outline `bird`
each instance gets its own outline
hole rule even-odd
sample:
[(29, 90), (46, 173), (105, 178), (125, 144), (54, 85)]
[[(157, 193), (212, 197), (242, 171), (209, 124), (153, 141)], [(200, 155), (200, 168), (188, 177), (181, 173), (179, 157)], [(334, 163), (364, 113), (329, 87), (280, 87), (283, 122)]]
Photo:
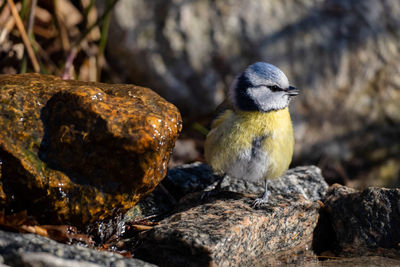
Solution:
[(264, 62), (257, 62), (247, 67), (240, 75), (235, 78), (230, 87), (225, 101), (216, 109), (217, 115), (211, 123), (211, 129), (207, 134), (204, 146), (204, 154), (206, 162), (211, 166), (215, 174), (219, 174), (221, 178), (216, 187), (220, 187), (222, 181), (225, 176), (235, 179), (245, 179), (251, 181), (265, 180), (265, 190), (262, 198), (256, 198), (252, 205), (255, 207), (268, 202), (269, 195), (268, 186), (270, 180), (278, 178), (288, 169), (292, 159), (294, 147), (294, 136), (292, 123), (289, 111), (289, 103), (300, 91), (289, 84), (288, 78), (277, 66)]

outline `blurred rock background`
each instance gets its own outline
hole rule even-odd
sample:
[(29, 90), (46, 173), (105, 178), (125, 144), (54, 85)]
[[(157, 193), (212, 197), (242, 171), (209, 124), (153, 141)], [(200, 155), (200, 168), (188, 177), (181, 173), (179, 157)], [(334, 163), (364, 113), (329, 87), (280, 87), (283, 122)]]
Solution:
[[(266, 61), (278, 66), (285, 72), (292, 84), (301, 90), (301, 95), (294, 101), (291, 109), (296, 133), (296, 153), (293, 165), (312, 163), (320, 166), (329, 182), (339, 182), (358, 187), (370, 185), (397, 186), (400, 179), (400, 2), (396, 0), (373, 1), (339, 0), (304, 0), (246, 1), (224, 0), (217, 1), (197, 0), (180, 0), (170, 1), (120, 0), (114, 11), (108, 45), (109, 62), (124, 80), (148, 86), (155, 89), (179, 107), (186, 118), (212, 113), (213, 109), (222, 101), (233, 78), (248, 65), (257, 61)], [(184, 126), (188, 132), (194, 121), (190, 120)]]
[[(222, 101), (233, 78), (248, 65), (257, 61), (267, 61), (279, 67), (285, 72), (292, 84), (301, 90), (301, 94), (291, 105), (296, 137), (295, 157), (292, 166), (316, 163), (329, 183), (338, 182), (349, 186), (362, 188), (370, 185), (391, 187), (400, 185), (400, 2), (396, 0), (297, 0), (246, 1), (230, 0), (156, 0), (152, 1), (138, 0), (79, 0), (37, 1), (33, 23), (29, 20), (34, 0), (15, 1), (27, 32), (31, 28), (30, 39), (42, 72), (84, 80), (95, 80), (106, 82), (130, 83), (151, 88), (179, 107), (184, 118), (184, 132), (176, 145), (171, 166), (202, 159), (202, 145), (214, 108)], [(5, 0), (0, 2), (0, 71), (4, 73), (32, 71), (32, 66), (22, 43), (20, 30), (16, 27)], [(93, 24), (93, 30), (87, 33)]]

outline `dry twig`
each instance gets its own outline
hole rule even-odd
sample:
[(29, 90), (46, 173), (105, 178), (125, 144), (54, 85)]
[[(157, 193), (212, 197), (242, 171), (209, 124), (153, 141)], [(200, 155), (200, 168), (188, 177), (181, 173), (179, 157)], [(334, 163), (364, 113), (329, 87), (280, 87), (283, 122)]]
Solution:
[(18, 29), (20, 33), (28, 54), (33, 66), (35, 72), (40, 72), (40, 67), (33, 51), (31, 43), (28, 37), (23, 24), (17, 10), (13, 0), (7, 0), (9, 6), (16, 23)]

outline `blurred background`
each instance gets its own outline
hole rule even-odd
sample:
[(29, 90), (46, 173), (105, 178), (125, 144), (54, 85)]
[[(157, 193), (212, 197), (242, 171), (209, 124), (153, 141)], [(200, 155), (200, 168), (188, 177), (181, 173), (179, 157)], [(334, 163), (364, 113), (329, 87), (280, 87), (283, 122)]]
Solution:
[(395, 187), (400, 185), (400, 0), (254, 0), (250, 1), (230, 0), (26, 0), (18, 1), (0, 0), (0, 74), (35, 72), (55, 75), (68, 79), (114, 83), (131, 83), (153, 89), (180, 109), (184, 120), (183, 132), (175, 147), (170, 167), (203, 159), (203, 144), (215, 107), (222, 101), (233, 78), (251, 64), (258, 61), (273, 63), (284, 71), (292, 85), (300, 89), (302, 93), (291, 103), (291, 112), (295, 130), (296, 144), (292, 166), (314, 164), (320, 167), (329, 183), (341, 183), (352, 187), (381, 186)]

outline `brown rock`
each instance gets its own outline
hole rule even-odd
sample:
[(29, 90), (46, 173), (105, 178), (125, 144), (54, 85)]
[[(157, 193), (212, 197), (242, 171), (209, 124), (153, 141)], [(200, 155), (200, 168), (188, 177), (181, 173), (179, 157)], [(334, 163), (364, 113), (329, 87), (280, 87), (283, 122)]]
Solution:
[[(227, 191), (223, 191), (203, 202), (199, 200), (200, 193), (193, 194), (185, 199), (176, 213), (162, 221), (143, 236), (140, 246), (134, 251), (134, 255), (142, 259), (164, 266), (215, 266), (258, 266), (264, 266), (279, 262), (285, 253), (289, 253), (292, 259), (298, 251), (306, 252), (311, 246), (314, 228), (318, 221), (320, 205), (317, 200), (313, 199), (314, 193), (307, 189), (313, 186), (320, 187), (325, 187), (326, 185), (317, 168), (309, 167), (306, 171), (304, 167), (298, 169), (298, 180), (305, 179), (300, 184), (304, 183), (302, 193), (288, 193), (287, 187), (278, 190), (279, 182), (272, 181), (275, 186), (268, 203), (254, 210), (251, 205), (257, 195), (251, 195)], [(297, 174), (293, 171), (278, 180), (289, 180)], [(313, 175), (321, 177), (319, 179), (309, 178)], [(312, 174), (304, 176), (307, 171)]]
[(10, 211), (27, 209), (30, 214), (36, 215), (41, 222), (50, 223), (69, 223), (79, 226), (107, 218), (122, 212), (133, 206), (143, 196), (149, 194), (164, 177), (171, 150), (181, 128), (181, 117), (176, 108), (149, 89), (130, 85), (114, 85), (73, 81), (64, 81), (56, 77), (33, 74), (23, 75), (0, 75), (0, 205)]

